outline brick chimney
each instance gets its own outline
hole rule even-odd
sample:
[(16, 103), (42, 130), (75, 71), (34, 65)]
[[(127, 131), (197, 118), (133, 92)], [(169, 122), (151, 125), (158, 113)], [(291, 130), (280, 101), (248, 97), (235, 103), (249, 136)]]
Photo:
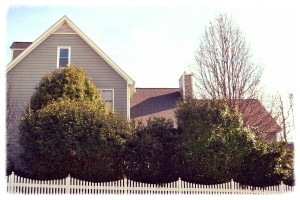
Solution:
[(179, 82), (179, 87), (182, 99), (185, 100), (188, 98), (194, 98), (193, 85), (193, 75), (192, 73), (188, 73), (184, 72), (182, 76), (180, 77)]
[(13, 43), (10, 48), (12, 51), (12, 60), (14, 59), (20, 54), (29, 46), (33, 43), (31, 42), (13, 42)]

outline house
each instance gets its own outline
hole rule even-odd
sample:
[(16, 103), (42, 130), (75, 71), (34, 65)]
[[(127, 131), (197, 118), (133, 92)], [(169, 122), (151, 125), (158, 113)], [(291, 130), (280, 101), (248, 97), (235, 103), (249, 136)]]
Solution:
[[(179, 88), (136, 88), (136, 92), (133, 94), (133, 98), (131, 100), (131, 118), (144, 123), (151, 117), (163, 117), (171, 119), (177, 127), (175, 115), (176, 102), (181, 99), (185, 99), (189, 97), (194, 97), (193, 76), (194, 75), (190, 74), (184, 73), (179, 80)], [(246, 126), (250, 126), (257, 129), (263, 136), (265, 138), (269, 140), (277, 140), (277, 135), (281, 130), (281, 128), (270, 114), (264, 107), (259, 100), (255, 99), (244, 99), (242, 100), (235, 100), (234, 103), (242, 114), (245, 127)], [(198, 99), (199, 103), (205, 103), (205, 100)]]
[(64, 16), (33, 42), (15, 42), (11, 45), (12, 55), (12, 61), (8, 64), (6, 69), (7, 79), (7, 108), (8, 112), (7, 133), (7, 150), (8, 160), (16, 161), (20, 150), (18, 142), (18, 129), (19, 121), (28, 102), (41, 78), (46, 74), (52, 71), (56, 68), (62, 67), (66, 64), (73, 64), (77, 66), (83, 66), (87, 73), (90, 75), (97, 87), (101, 89), (102, 96), (114, 110), (125, 117), (130, 118), (130, 99), (134, 92), (135, 82), (91, 40), (66, 16)]
[[(118, 113), (129, 119), (133, 119), (144, 122), (150, 117), (163, 117), (172, 119), (176, 124), (176, 120), (174, 112), (176, 108), (176, 104), (178, 100), (193, 96), (192, 74), (183, 74), (179, 81), (179, 88), (135, 88), (135, 82), (115, 63), (92, 41), (71, 21), (68, 17), (64, 16), (33, 42), (15, 42), (11, 45), (12, 55), (12, 60), (6, 67), (7, 81), (7, 160), (13, 162), (18, 169), (20, 165), (18, 157), (20, 153), (20, 147), (18, 142), (19, 128), (18, 130), (19, 121), (30, 98), (34, 92), (34, 89), (45, 74), (71, 63), (77, 66), (82, 66), (91, 77), (96, 86), (101, 89), (102, 98)], [(268, 136), (273, 139), (278, 130), (278, 125), (257, 100), (248, 100), (252, 107), (245, 107), (245, 113), (252, 117), (257, 117), (259, 112), (263, 116), (268, 116), (262, 120), (262, 125), (267, 118), (275, 128), (269, 130)], [(246, 101), (242, 101), (237, 103), (242, 107)], [(251, 112), (254, 110), (258, 112)], [(251, 119), (248, 124), (250, 125)]]

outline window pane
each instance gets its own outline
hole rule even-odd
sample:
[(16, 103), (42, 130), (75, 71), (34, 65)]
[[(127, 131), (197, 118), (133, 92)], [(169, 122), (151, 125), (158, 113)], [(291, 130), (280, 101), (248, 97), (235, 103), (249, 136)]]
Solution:
[(110, 101), (114, 100), (112, 99), (113, 97), (112, 98), (113, 95), (111, 90), (102, 90), (102, 96), (103, 100)]
[(114, 108), (112, 106), (112, 102), (106, 101), (106, 102), (110, 108)]
[(68, 58), (60, 58), (59, 61), (59, 67), (65, 67), (66, 64), (68, 64)]
[(60, 58), (65, 57), (63, 58), (68, 58), (68, 53), (69, 49), (60, 49)]
[(101, 90), (101, 95), (103, 100), (107, 103), (110, 108), (113, 108), (113, 90)]

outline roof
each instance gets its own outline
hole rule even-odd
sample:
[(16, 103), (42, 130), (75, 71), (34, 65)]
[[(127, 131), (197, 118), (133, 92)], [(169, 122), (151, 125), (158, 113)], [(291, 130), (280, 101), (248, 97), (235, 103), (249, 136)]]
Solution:
[(31, 45), (33, 43), (31, 42), (13, 42), (13, 43), (10, 48), (13, 49), (25, 49)]
[(131, 99), (131, 119), (134, 119), (136, 121), (140, 121), (144, 123), (146, 122), (148, 118), (153, 117), (164, 117), (167, 119), (171, 119), (176, 126), (176, 120), (174, 111), (175, 111), (177, 101), (181, 98), (180, 91), (179, 93), (179, 88), (136, 88), (136, 91)]
[[(175, 114), (176, 104), (181, 97), (179, 90), (179, 88), (137, 88), (131, 100), (131, 119), (145, 123), (149, 117), (165, 117), (166, 119), (170, 118), (174, 123), (175, 126), (177, 126)], [(244, 100), (235, 100), (234, 102), (238, 107), (243, 116), (244, 126), (255, 126), (258, 130), (266, 133), (273, 136), (277, 133), (281, 131), (280, 126), (276, 122), (276, 121), (266, 110), (259, 100), (255, 99), (248, 99)], [(206, 100), (199, 100), (200, 103), (204, 103)]]
[(7, 65), (6, 72), (8, 72), (32, 51), (52, 34), (62, 26), (66, 24), (86, 42), (98, 53), (98, 55), (102, 57), (118, 74), (125, 79), (127, 83), (130, 87), (130, 93), (133, 94), (134, 86), (135, 83), (133, 79), (132, 79), (115, 63), (90, 39), (66, 16), (63, 16), (62, 18), (53, 25), (45, 32), (38, 38), (27, 48), (17, 57), (13, 60)]
[(236, 100), (235, 103), (238, 107), (239, 111), (243, 114), (244, 125), (249, 126), (255, 127), (260, 131), (264, 132), (267, 134), (273, 134), (277, 133), (281, 131), (281, 127), (278, 125), (276, 121), (260, 102), (259, 100), (255, 99), (247, 99), (245, 100)]

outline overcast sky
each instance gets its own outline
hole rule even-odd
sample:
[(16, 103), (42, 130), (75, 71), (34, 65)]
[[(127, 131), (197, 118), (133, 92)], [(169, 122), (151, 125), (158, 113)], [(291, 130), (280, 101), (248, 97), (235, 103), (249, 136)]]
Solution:
[(291, 5), (284, 6), (275, 4), (258, 6), (254, 4), (235, 6), (230, 4), (225, 6), (216, 5), (186, 4), (179, 6), (173, 6), (166, 4), (162, 6), (150, 5), (117, 6), (113, 5), (103, 6), (55, 6), (10, 6), (6, 16), (6, 33), (7, 37), (5, 41), (6, 57), (6, 64), (10, 62), (11, 54), (9, 47), (15, 41), (34, 41), (52, 25), (62, 17), (66, 15), (93, 41), (136, 82), (136, 87), (178, 87), (178, 80), (184, 71), (189, 71), (194, 65), (194, 57), (199, 41), (210, 21), (222, 13), (229, 15), (240, 28), (251, 48), (254, 62), (260, 63), (265, 67), (262, 85), (269, 92), (281, 91), (288, 92), (293, 92), (296, 67), (293, 58), (294, 28), (296, 23), (295, 16)]

